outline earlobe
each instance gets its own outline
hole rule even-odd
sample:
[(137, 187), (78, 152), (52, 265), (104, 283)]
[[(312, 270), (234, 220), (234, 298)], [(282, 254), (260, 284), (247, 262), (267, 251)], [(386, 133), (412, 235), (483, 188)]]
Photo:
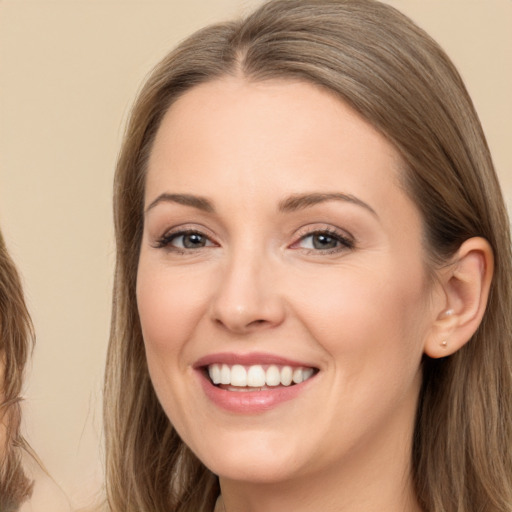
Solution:
[(424, 350), (426, 355), (433, 358), (440, 358), (453, 354), (468, 342), (476, 331), (481, 322), (486, 308), (494, 267), (493, 251), (488, 241), (480, 237), (475, 237), (467, 240), (463, 243), (448, 266), (439, 272), (439, 276), (444, 298), (444, 303), (433, 322), (432, 329), (426, 341)]

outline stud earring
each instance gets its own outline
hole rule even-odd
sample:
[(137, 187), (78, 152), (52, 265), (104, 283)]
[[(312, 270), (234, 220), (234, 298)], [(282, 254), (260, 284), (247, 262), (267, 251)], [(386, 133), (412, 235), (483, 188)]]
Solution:
[[(450, 309), (452, 308), (446, 310), (442, 313), (442, 317), (449, 317), (455, 314), (455, 313), (454, 309)], [(441, 341), (441, 346), (444, 348), (446, 348), (448, 344), (448, 340), (446, 339), (445, 339)]]

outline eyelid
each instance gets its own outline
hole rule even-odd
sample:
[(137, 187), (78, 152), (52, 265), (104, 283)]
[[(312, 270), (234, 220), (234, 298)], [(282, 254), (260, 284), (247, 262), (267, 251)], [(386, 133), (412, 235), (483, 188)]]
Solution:
[[(198, 234), (205, 237), (212, 243), (210, 246), (217, 246), (219, 245), (214, 236), (209, 229), (204, 226), (195, 224), (182, 224), (168, 229), (160, 236), (156, 237), (152, 244), (156, 248), (165, 248), (184, 252), (190, 249), (184, 248), (174, 247), (170, 246), (172, 239), (189, 234)], [(197, 251), (199, 249), (191, 249), (190, 250)]]
[[(332, 253), (339, 252), (354, 248), (355, 244), (355, 239), (353, 235), (345, 230), (329, 224), (315, 224), (302, 227), (297, 230), (292, 243), (288, 247), (294, 249), (300, 249), (304, 251), (319, 254)], [(171, 245), (172, 240), (177, 237), (196, 233), (206, 238), (212, 244), (205, 247), (219, 246), (215, 236), (209, 229), (202, 225), (186, 223), (188, 224), (178, 225), (168, 229), (160, 236), (156, 237), (152, 244), (156, 248), (166, 248), (170, 250), (184, 252), (201, 250), (201, 248), (192, 249), (176, 247)], [(316, 234), (325, 234), (337, 240), (342, 246), (330, 249), (311, 249), (298, 247), (298, 244), (307, 237)]]
[[(347, 231), (331, 225), (308, 225), (298, 230), (296, 236), (295, 241), (289, 246), (290, 248), (301, 249), (317, 254), (338, 252), (346, 250), (354, 247), (356, 242), (355, 237)], [(321, 249), (308, 249), (296, 247), (300, 242), (309, 236), (312, 236), (316, 234), (325, 234), (338, 240), (344, 247), (323, 250)]]

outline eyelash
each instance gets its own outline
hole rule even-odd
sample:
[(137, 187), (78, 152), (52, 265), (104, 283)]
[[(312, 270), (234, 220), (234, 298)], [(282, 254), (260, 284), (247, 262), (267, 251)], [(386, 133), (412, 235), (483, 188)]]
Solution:
[(164, 234), (163, 236), (156, 241), (155, 246), (157, 248), (163, 248), (180, 253), (185, 253), (191, 251), (196, 251), (197, 249), (188, 248), (184, 247), (178, 247), (171, 245), (173, 241), (181, 237), (184, 237), (188, 235), (197, 235), (204, 238), (205, 240), (210, 242), (210, 246), (214, 244), (209, 236), (199, 230), (193, 229), (185, 229), (178, 231)]
[[(185, 229), (175, 232), (167, 233), (157, 240), (154, 246), (159, 249), (165, 249), (175, 252), (179, 254), (183, 254), (196, 251), (207, 247), (216, 246), (216, 243), (212, 241), (211, 237), (199, 230), (193, 229)], [(327, 249), (305, 248), (301, 248), (309, 254), (332, 254), (355, 248), (355, 243), (352, 238), (342, 234), (338, 230), (331, 228), (323, 228), (303, 233), (296, 242), (290, 245), (290, 248), (297, 250), (300, 249), (299, 244), (308, 238), (323, 235), (337, 243), (336, 247)], [(177, 247), (172, 245), (172, 242), (179, 238), (189, 235), (197, 235), (204, 238), (209, 245), (196, 248)]]
[(350, 237), (333, 228), (322, 228), (307, 232), (301, 235), (297, 242), (294, 242), (291, 247), (296, 246), (308, 238), (322, 235), (336, 242), (337, 246), (333, 248), (325, 249), (321, 249), (311, 248), (313, 249), (302, 248), (310, 254), (333, 254), (356, 248), (354, 240)]

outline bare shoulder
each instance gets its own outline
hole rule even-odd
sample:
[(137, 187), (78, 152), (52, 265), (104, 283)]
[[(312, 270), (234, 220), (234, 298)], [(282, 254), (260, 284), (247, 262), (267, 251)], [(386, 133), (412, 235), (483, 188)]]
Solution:
[(24, 466), (27, 475), (34, 483), (33, 493), (30, 499), (22, 505), (19, 512), (71, 512), (71, 506), (69, 501), (63, 492), (57, 484), (39, 465), (29, 454), (24, 457)]

